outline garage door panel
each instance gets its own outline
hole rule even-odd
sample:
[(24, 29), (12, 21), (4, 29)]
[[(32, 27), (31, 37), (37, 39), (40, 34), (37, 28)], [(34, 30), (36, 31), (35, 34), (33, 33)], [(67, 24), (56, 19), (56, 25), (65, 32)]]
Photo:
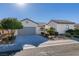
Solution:
[(35, 35), (36, 33), (36, 28), (34, 27), (26, 27), (22, 29), (21, 28), (18, 32), (18, 35)]

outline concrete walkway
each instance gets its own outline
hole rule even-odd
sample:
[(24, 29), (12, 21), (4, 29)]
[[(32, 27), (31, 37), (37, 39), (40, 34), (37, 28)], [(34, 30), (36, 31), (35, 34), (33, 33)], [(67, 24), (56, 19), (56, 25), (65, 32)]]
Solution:
[[(61, 45), (68, 44), (79, 43), (78, 41), (72, 40), (68, 39), (70, 40), (49, 40), (45, 42), (40, 44), (38, 47), (42, 47), (51, 46)], [(23, 49), (26, 49), (35, 48), (35, 46), (27, 44), (26, 43), (23, 47)]]
[(79, 55), (79, 42), (72, 40), (58, 40), (54, 41), (49, 41), (44, 43), (40, 45), (39, 46), (39, 47), (28, 48), (23, 50), (22, 51), (15, 54), (15, 56), (47, 56), (60, 55)]
[(39, 45), (39, 47), (50, 46), (62, 45), (67, 44), (79, 43), (78, 41), (72, 40), (68, 39), (70, 40), (58, 40), (52, 41), (50, 40)]

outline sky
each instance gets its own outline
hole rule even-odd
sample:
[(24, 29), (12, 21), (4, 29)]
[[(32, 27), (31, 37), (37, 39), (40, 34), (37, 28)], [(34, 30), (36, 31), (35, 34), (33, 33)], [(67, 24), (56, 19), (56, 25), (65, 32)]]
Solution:
[(17, 4), (13, 3), (15, 4), (11, 3), (5, 3), (7, 4), (3, 3), (0, 3), (0, 19), (6, 18), (9, 17), (13, 17), (19, 19), (17, 20), (21, 20), (27, 18), (28, 18), (34, 21), (39, 22), (48, 22), (52, 19), (63, 20), (69, 20), (74, 22), (79, 23), (79, 4), (62, 4), (50, 3), (52, 4), (48, 3), (40, 3), (39, 4), (37, 3), (38, 4), (34, 3), (30, 4), (32, 3), (27, 3), (23, 5), (18, 4), (16, 3)]

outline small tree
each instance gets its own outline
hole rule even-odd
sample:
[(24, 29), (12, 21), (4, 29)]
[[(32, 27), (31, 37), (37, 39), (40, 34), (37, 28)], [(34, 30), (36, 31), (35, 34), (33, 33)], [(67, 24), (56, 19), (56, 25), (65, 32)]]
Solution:
[(55, 29), (51, 27), (52, 28), (47, 29), (47, 33), (50, 35), (54, 35), (55, 33)]
[(16, 29), (20, 29), (23, 28), (23, 27), (20, 21), (19, 21), (15, 18), (3, 18), (5, 19), (1, 20), (1, 24), (2, 28), (7, 30), (11, 30), (12, 35), (13, 37)]

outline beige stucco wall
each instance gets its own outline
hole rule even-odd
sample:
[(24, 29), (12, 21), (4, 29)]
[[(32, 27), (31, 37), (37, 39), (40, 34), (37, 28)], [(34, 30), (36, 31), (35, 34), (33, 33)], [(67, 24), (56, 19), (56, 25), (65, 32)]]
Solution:
[(51, 27), (50, 25), (45, 25), (45, 29), (47, 29)]
[(57, 23), (53, 22), (51, 22), (48, 24), (51, 28), (52, 27), (56, 29), (57, 27)]
[(32, 22), (33, 21), (26, 20), (24, 21), (22, 21), (23, 28), (24, 27), (37, 27), (37, 24)]
[[(57, 24), (57, 30), (59, 33), (60, 34), (64, 34), (66, 30), (70, 29), (74, 29), (74, 24)], [(67, 27), (68, 25), (68, 29)]]
[(68, 31), (67, 27), (68, 25), (69, 29), (75, 29), (74, 25), (76, 24), (59, 24), (54, 22), (50, 22), (48, 25), (54, 28), (55, 28), (56, 31), (60, 34), (64, 34), (67, 29)]
[[(39, 29), (38, 24), (37, 24), (33, 22), (28, 20), (21, 21), (23, 26), (24, 27), (36, 27), (36, 34), (40, 34), (40, 30)], [(18, 29), (15, 34), (17, 35), (18, 33)]]

